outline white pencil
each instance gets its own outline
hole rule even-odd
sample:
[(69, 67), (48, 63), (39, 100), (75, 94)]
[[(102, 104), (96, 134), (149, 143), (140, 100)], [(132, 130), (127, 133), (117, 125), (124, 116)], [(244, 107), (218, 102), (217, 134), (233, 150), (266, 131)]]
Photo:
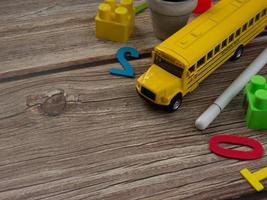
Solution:
[(220, 95), (210, 107), (196, 120), (195, 125), (197, 129), (202, 130), (206, 129), (214, 120), (220, 113), (231, 101), (245, 86), (250, 80), (254, 75), (255, 75), (266, 65), (267, 61), (267, 47), (247, 68), (243, 73), (241, 73), (239, 77), (224, 91), (222, 95)]

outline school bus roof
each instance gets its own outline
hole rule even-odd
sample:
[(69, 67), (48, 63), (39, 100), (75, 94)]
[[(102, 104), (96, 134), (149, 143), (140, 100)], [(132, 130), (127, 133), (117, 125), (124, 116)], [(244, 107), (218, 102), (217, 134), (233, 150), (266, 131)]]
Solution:
[(196, 63), (200, 59), (216, 46), (233, 33), (251, 18), (255, 16), (260, 11), (267, 7), (267, 0), (222, 0), (205, 13), (201, 15), (177, 32), (154, 48), (159, 51), (164, 52), (177, 59), (181, 61), (186, 67), (190, 67)]

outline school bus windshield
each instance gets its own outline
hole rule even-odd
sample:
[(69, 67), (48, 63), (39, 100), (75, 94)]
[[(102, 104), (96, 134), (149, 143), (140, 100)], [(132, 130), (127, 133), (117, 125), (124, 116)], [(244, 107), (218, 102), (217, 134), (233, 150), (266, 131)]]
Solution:
[(184, 69), (180, 67), (173, 64), (169, 62), (157, 55), (155, 55), (154, 64), (158, 65), (160, 67), (170, 73), (178, 77), (178, 78), (182, 78), (183, 70)]

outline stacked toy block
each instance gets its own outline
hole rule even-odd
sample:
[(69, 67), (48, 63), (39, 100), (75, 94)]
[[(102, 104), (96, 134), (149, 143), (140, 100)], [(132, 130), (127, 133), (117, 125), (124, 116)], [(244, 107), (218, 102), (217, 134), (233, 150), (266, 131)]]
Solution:
[(248, 128), (255, 129), (267, 129), (267, 85), (266, 80), (263, 76), (255, 75), (248, 84), (245, 89), (245, 91), (247, 106), (246, 121)]
[(134, 25), (135, 15), (133, 5), (133, 0), (121, 0), (120, 4), (116, 4), (116, 0), (104, 0), (104, 3), (101, 3), (98, 8), (98, 12), (96, 18), (95, 16), (96, 28), (96, 37), (100, 39), (121, 42), (127, 42), (130, 36), (134, 29)]

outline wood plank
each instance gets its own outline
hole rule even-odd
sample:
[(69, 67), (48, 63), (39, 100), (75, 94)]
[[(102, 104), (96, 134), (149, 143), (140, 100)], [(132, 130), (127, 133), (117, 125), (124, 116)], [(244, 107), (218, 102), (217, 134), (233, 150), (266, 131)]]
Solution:
[[(175, 113), (167, 113), (161, 110), (153, 109), (137, 95), (134, 88), (136, 79), (131, 79), (108, 75), (110, 67), (119, 66), (116, 63), (18, 80), (0, 84), (0, 199), (22, 200), (45, 199), (73, 200), (84, 199), (90, 200), (147, 199), (171, 200), (178, 199), (200, 200), (233, 198), (255, 192), (238, 172), (246, 167), (253, 171), (266, 167), (266, 155), (261, 159), (249, 162), (232, 160), (219, 157), (211, 153), (208, 149), (208, 141), (211, 136), (225, 133), (252, 137), (260, 141), (267, 150), (267, 131), (250, 130), (245, 127), (243, 112), (241, 106), (242, 95), (237, 96), (207, 131), (200, 132), (195, 129), (194, 122), (199, 115), (245, 68), (267, 45), (267, 36), (256, 39), (246, 47), (244, 57), (237, 62), (228, 62), (202, 83), (197, 90), (185, 98), (181, 110)], [(69, 96), (65, 113), (55, 117), (51, 117), (41, 113), (38, 105), (27, 107), (29, 100), (36, 98), (47, 91), (51, 91), (58, 88), (63, 89)], [(151, 64), (150, 58), (131, 61), (138, 76)], [(260, 73), (267, 76), (266, 66)]]
[[(98, 40), (95, 36), (95, 24), (94, 19), (97, 7), (102, 0), (93, 0), (89, 1), (85, 0), (27, 0), (23, 1), (17, 0), (10, 1), (6, 0), (2, 0), (0, 6), (0, 80), (47, 71), (70, 68), (74, 69), (82, 67), (85, 65), (96, 65), (100, 62), (107, 62), (114, 61), (117, 50), (121, 47), (126, 45), (137, 48), (141, 54), (147, 54), (154, 46), (160, 42), (154, 37), (149, 12), (149, 10), (136, 16), (136, 30), (128, 43), (124, 44)], [(135, 0), (136, 4), (140, 3), (140, 0)]]
[[(24, 0), (26, 1), (14, 0), (12, 1), (2, 0), (0, 4), (0, 79), (44, 71), (68, 67), (70, 66), (74, 68), (81, 65), (106, 60), (114, 59), (116, 51), (121, 47), (126, 45), (138, 48), (141, 53), (146, 52), (159, 42), (153, 35), (152, 27), (148, 11), (137, 15), (136, 24), (136, 31), (127, 44), (116, 43), (108, 41), (101, 41), (95, 38), (95, 25), (94, 18), (96, 14), (97, 7), (102, 0)], [(142, 1), (136, 0), (136, 5)]]
[(235, 200), (266, 200), (267, 198), (267, 193), (265, 190), (264, 192), (256, 193), (258, 194), (253, 194), (242, 196), (237, 199), (238, 198), (232, 199)]

